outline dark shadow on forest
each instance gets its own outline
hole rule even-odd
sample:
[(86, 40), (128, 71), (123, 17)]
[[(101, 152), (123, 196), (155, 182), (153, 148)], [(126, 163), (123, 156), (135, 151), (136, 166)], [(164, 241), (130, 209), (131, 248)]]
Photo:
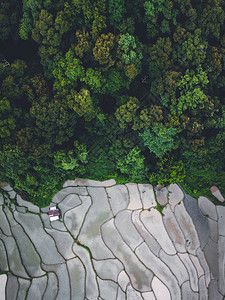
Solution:
[(0, 45), (0, 58), (2, 59), (4, 58), (11, 63), (12, 62), (16, 59), (19, 59), (27, 61), (26, 62), (35, 60), (39, 60), (38, 52), (38, 48), (37, 44), (33, 41), (27, 41), (19, 40), (15, 41), (11, 40), (1, 40)]

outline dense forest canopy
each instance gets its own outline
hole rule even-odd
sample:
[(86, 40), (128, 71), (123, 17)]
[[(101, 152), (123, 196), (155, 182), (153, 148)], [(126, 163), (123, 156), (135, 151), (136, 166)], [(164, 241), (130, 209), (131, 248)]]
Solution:
[(102, 179), (114, 178), (119, 182), (135, 181), (167, 184), (179, 181), (191, 194), (208, 193), (210, 186), (216, 185), (225, 193), (224, 155), (225, 137), (225, 0), (198, 1), (194, 0), (54, 0), (1, 0), (0, 13), (1, 62), (0, 66), (1, 86), (0, 113), (0, 181), (8, 181), (26, 198), (41, 206), (47, 203), (65, 179), (79, 177)]

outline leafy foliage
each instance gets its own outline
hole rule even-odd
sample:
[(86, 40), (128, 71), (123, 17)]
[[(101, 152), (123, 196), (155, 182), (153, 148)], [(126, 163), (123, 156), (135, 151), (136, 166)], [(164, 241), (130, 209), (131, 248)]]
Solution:
[(91, 1), (73, 0), (57, 1), (43, 0), (25, 0), (21, 2), (13, 0), (2, 0), (0, 6), (0, 37), (2, 45), (1, 50), (0, 77), (1, 81), (0, 102), (0, 175), (2, 181), (9, 181), (26, 198), (41, 206), (46, 205), (65, 179), (80, 176), (100, 179), (115, 178), (118, 182), (139, 181), (167, 184), (177, 181), (182, 183), (188, 191), (196, 195), (200, 192), (206, 194), (211, 185), (217, 185), (224, 193), (225, 105), (224, 101), (225, 85), (225, 34), (224, 30), (225, 10), (223, 0), (200, 1), (182, 0), (130, 0), (95, 0)]
[(5, 40), (10, 39), (11, 35), (16, 41), (18, 39), (19, 35), (19, 31), (18, 29), (19, 25), (19, 21), (21, 10), (21, 6), (19, 2), (17, 1), (12, 0), (10, 1), (6, 0), (2, 0), (0, 4), (0, 39)]
[(146, 15), (150, 17), (154, 17), (155, 15), (163, 10), (162, 3), (166, 0), (153, 0), (151, 1), (145, 1), (144, 4), (145, 11)]
[(106, 34), (102, 34), (96, 41), (95, 46), (93, 50), (93, 54), (96, 61), (98, 61), (100, 65), (106, 65), (109, 67), (113, 65), (115, 63), (111, 56), (110, 52), (114, 46), (115, 40), (115, 36), (111, 33)]
[(87, 163), (87, 151), (85, 145), (80, 145), (78, 141), (74, 141), (74, 150), (70, 150), (66, 152), (62, 150), (58, 151), (54, 154), (54, 166), (57, 168), (64, 170), (73, 170), (74, 168), (79, 169), (79, 173), (84, 173), (84, 165), (81, 165)]
[(96, 116), (96, 112), (92, 102), (92, 101), (89, 90), (81, 89), (79, 93), (73, 90), (71, 90), (70, 94), (67, 96), (68, 106), (72, 109), (80, 116), (84, 116), (85, 120), (89, 121)]
[(139, 134), (142, 139), (143, 139), (144, 143), (145, 146), (158, 157), (160, 158), (164, 156), (167, 152), (172, 150), (173, 149), (175, 145), (173, 136), (174, 137), (176, 134), (176, 129), (174, 128), (167, 128), (162, 124), (161, 123), (157, 126), (155, 126), (150, 130), (145, 129), (144, 132)]
[(125, 1), (123, 0), (119, 0), (115, 1), (113, 0), (109, 0), (109, 5), (108, 9), (110, 14), (110, 23), (116, 27), (118, 27), (119, 23), (122, 22), (123, 18), (123, 14), (124, 15), (126, 11), (125, 6)]
[(157, 184), (168, 185), (174, 183), (174, 182), (183, 183), (186, 177), (186, 173), (184, 164), (181, 160), (176, 162), (173, 158), (168, 155), (160, 160), (160, 161), (157, 165), (157, 171), (151, 174), (149, 179), (150, 183), (155, 185)]
[(123, 52), (122, 57), (122, 61), (126, 64), (134, 63), (141, 60), (143, 56), (142, 55), (141, 53), (138, 54), (134, 51), (137, 47), (134, 36), (133, 36), (129, 34), (125, 34), (127, 35), (122, 35), (118, 43), (120, 47)]
[(202, 34), (200, 29), (196, 29), (193, 34), (190, 33), (186, 31), (182, 28), (178, 28), (178, 32), (174, 34), (174, 40), (178, 42), (179, 43), (183, 42), (182, 43), (181, 47), (177, 47), (177, 50), (173, 52), (174, 57), (180, 61), (180, 63), (186, 67), (193, 66), (197, 66), (201, 64), (205, 61), (206, 57), (206, 52), (208, 47), (208, 43), (204, 40), (202, 38)]
[(187, 109), (204, 108), (204, 103), (207, 99), (207, 95), (204, 93), (203, 88), (207, 85), (209, 81), (206, 73), (202, 70), (201, 66), (199, 66), (196, 71), (195, 73), (194, 70), (189, 71), (189, 68), (185, 73), (185, 75), (181, 77), (180, 81), (178, 83), (178, 87), (180, 91), (180, 96), (177, 101), (176, 106), (176, 108), (178, 112), (178, 114), (180, 114)]
[(139, 107), (139, 102), (137, 98), (131, 97), (130, 97), (128, 102), (118, 108), (115, 114), (116, 117), (119, 122), (119, 126), (122, 128), (125, 128), (128, 122), (129, 123), (134, 122), (135, 116), (136, 116), (136, 112)]
[(117, 161), (117, 167), (123, 175), (124, 174), (129, 175), (131, 181), (140, 181), (144, 179), (146, 175), (145, 172), (146, 172), (144, 164), (144, 156), (140, 154), (141, 150), (137, 147), (132, 148), (127, 155)]
[(58, 90), (62, 90), (64, 88), (69, 86), (76, 85), (78, 79), (84, 76), (85, 72), (80, 60), (75, 57), (73, 52), (71, 49), (65, 54), (65, 58), (61, 58), (56, 64), (56, 68), (54, 69), (52, 73), (56, 80), (55, 81), (54, 87)]

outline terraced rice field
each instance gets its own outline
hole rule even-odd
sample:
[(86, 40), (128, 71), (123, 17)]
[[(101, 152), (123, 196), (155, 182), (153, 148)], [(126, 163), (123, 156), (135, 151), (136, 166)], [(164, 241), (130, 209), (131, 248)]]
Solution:
[[(77, 179), (65, 183), (62, 190), (53, 197), (51, 206), (59, 205), (62, 216), (60, 220), (49, 223), (48, 207), (40, 209), (36, 206), (23, 200), (8, 186), (4, 188), (8, 193), (8, 197), (0, 195), (0, 269), (4, 274), (0, 275), (0, 294), (2, 299), (12, 300), (16, 299), (49, 300), (85, 299), (89, 300), (102, 299), (112, 300), (116, 299), (153, 300), (196, 300), (194, 299), (224, 300), (225, 291), (225, 207), (212, 204), (208, 199), (201, 197), (197, 201), (184, 193), (176, 183), (155, 193), (152, 185), (131, 183), (124, 185), (117, 185), (113, 179), (103, 182)], [(18, 205), (10, 204), (10, 198), (16, 197)], [(163, 207), (162, 213), (157, 210), (158, 201)]]

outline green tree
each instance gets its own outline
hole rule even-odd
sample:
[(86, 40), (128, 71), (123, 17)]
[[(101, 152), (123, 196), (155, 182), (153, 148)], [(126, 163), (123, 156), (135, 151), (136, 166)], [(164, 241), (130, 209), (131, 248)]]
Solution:
[(76, 33), (76, 42), (73, 46), (72, 44), (73, 49), (78, 57), (81, 59), (82, 59), (84, 55), (90, 48), (90, 34), (87, 32), (86, 31), (84, 27), (83, 30), (77, 30)]
[(87, 121), (91, 121), (96, 115), (96, 110), (93, 104), (90, 93), (88, 90), (83, 88), (78, 92), (71, 90), (67, 97), (66, 97), (68, 105), (72, 110), (74, 110), (77, 115), (84, 118)]
[(216, 47), (210, 47), (210, 49), (208, 49), (208, 55), (207, 62), (208, 70), (210, 70), (209, 75), (208, 73), (209, 81), (210, 81), (212, 85), (214, 85), (218, 86), (218, 76), (220, 79), (220, 75), (223, 69), (223, 55), (224, 51), (223, 50)]
[(122, 33), (124, 34), (129, 33), (131, 35), (133, 35), (135, 30), (135, 22), (133, 18), (131, 17), (126, 17), (128, 18), (123, 18), (123, 19), (117, 26), (118, 30)]
[(205, 87), (209, 82), (206, 72), (202, 70), (204, 69), (200, 66), (196, 69), (196, 73), (194, 70), (189, 70), (189, 69), (186, 71), (184, 76), (182, 76), (178, 83), (178, 88), (180, 91), (180, 97), (176, 100), (178, 101), (173, 100), (172, 111), (176, 110), (179, 115), (184, 111), (188, 109), (192, 110), (197, 108), (199, 109), (204, 108), (204, 103), (207, 102), (208, 97), (207, 96), (204, 92)]
[[(122, 61), (127, 65), (133, 63), (141, 62), (139, 61), (143, 58), (142, 54), (137, 46), (134, 36), (131, 35), (127, 33), (128, 34), (123, 34), (118, 42), (119, 46), (123, 52), (122, 57)], [(136, 48), (136, 53), (135, 51)]]
[(20, 98), (25, 92), (27, 88), (27, 74), (28, 68), (26, 63), (22, 60), (15, 60), (12, 64), (7, 67), (6, 68), (2, 62), (0, 66), (2, 75), (0, 75), (2, 80), (1, 87), (1, 94), (4, 96), (13, 100)]
[(39, 141), (37, 141), (36, 132), (35, 128), (28, 127), (24, 127), (17, 131), (16, 136), (17, 146), (24, 151), (24, 153), (28, 154), (33, 151), (35, 151), (36, 147), (40, 146)]
[(155, 185), (160, 184), (167, 186), (170, 184), (177, 183), (183, 183), (186, 177), (186, 172), (184, 163), (180, 160), (179, 161), (175, 161), (173, 157), (167, 156), (163, 158), (157, 163), (157, 171), (152, 173), (150, 176), (149, 180), (151, 184)]
[(199, 64), (203, 64), (206, 58), (206, 54), (208, 49), (208, 42), (202, 39), (202, 34), (200, 29), (196, 29), (193, 34), (189, 33), (185, 31), (178, 31), (174, 36), (175, 40), (180, 44), (182, 40), (182, 45), (177, 47), (176, 51), (173, 51), (173, 55), (174, 59), (178, 59), (178, 60), (181, 64), (183, 66), (189, 67), (190, 65), (194, 66), (198, 66)]
[(41, 63), (44, 68), (45, 74), (48, 78), (52, 77), (53, 66), (53, 62), (58, 60), (54, 58), (60, 56), (62, 53), (61, 49), (62, 47), (62, 41), (63, 35), (71, 29), (71, 25), (68, 21), (64, 12), (59, 10), (55, 15), (47, 10), (42, 9), (38, 13), (33, 23), (32, 33), (32, 37), (34, 41), (36, 41), (39, 45), (38, 52), (41, 59)]
[(61, 90), (67, 87), (71, 87), (75, 85), (75, 87), (79, 78), (83, 78), (85, 74), (85, 71), (83, 66), (82, 65), (82, 61), (75, 57), (74, 53), (71, 48), (65, 55), (65, 56), (58, 60), (53, 71), (53, 76), (55, 77), (54, 88), (57, 90)]
[(136, 181), (140, 181), (144, 179), (145, 179), (146, 174), (146, 170), (145, 165), (144, 163), (145, 159), (143, 155), (141, 155), (141, 151), (137, 146), (132, 149), (129, 152), (125, 157), (121, 157), (117, 162), (117, 167), (120, 171), (123, 174), (127, 175), (129, 178), (129, 180)]
[(0, 137), (2, 138), (9, 137), (13, 132), (16, 127), (16, 121), (12, 114), (12, 109), (10, 103), (10, 101), (5, 97), (3, 97), (0, 101)]
[(139, 116), (136, 121), (132, 129), (139, 130), (143, 128), (145, 128), (146, 129), (152, 126), (156, 126), (164, 119), (163, 115), (162, 106), (152, 105), (148, 108), (145, 108), (141, 110)]
[(113, 58), (111, 53), (114, 47), (115, 43), (115, 36), (111, 33), (107, 33), (109, 34), (101, 34), (101, 36), (97, 39), (94, 47), (93, 50), (94, 59), (99, 62), (100, 65), (104, 65), (108, 68), (114, 65), (115, 61)]
[(33, 101), (32, 105), (30, 109), (30, 115), (35, 123), (36, 127), (36, 134), (42, 142), (48, 144), (52, 149), (56, 143), (60, 145), (66, 141), (67, 141), (73, 136), (75, 128), (74, 127), (77, 121), (77, 116), (68, 106), (66, 97), (68, 94), (68, 92), (64, 93), (58, 94), (51, 100), (48, 96), (44, 96), (40, 98)]
[(84, 166), (87, 162), (87, 151), (85, 145), (81, 144), (77, 141), (75, 141), (74, 144), (74, 149), (66, 151), (62, 150), (57, 151), (54, 155), (54, 164), (55, 168), (58, 168), (64, 170), (72, 170), (76, 168), (76, 171), (80, 173), (84, 173)]
[(218, 0), (210, 0), (212, 1), (208, 1), (207, 5), (204, 8), (202, 12), (199, 17), (199, 24), (202, 30), (202, 31), (206, 36), (211, 35), (217, 39), (218, 40), (219, 40), (221, 33), (221, 28), (223, 25), (225, 19), (225, 15), (224, 10), (222, 6), (222, 1)]
[(159, 77), (163, 74), (169, 69), (170, 69), (172, 65), (171, 57), (172, 48), (172, 44), (169, 38), (159, 38), (155, 44), (149, 49), (149, 75), (151, 78), (155, 78)]
[(109, 94), (114, 95), (118, 92), (125, 87), (127, 90), (129, 87), (129, 85), (131, 81), (132, 80), (128, 80), (124, 74), (115, 67), (113, 67), (109, 69), (105, 76), (106, 84), (105, 83), (105, 88), (102, 92), (105, 94)]
[[(164, 1), (161, 1), (161, 4), (158, 5), (161, 5), (162, 9), (161, 10), (166, 20), (171, 20), (172, 18), (174, 24), (175, 23), (177, 22), (174, 22), (177, 14), (178, 12), (176, 8), (173, 6), (175, 6), (173, 1), (169, 1), (168, 0)], [(162, 23), (163, 25), (163, 20)]]
[(26, 107), (28, 104), (26, 100), (26, 93), (28, 80), (27, 73), (28, 69), (26, 63), (21, 60), (16, 60), (10, 64), (0, 63), (0, 76), (1, 80), (0, 97), (0, 134), (1, 138), (5, 138), (4, 140), (6, 144), (13, 142), (8, 139), (10, 136), (10, 139), (14, 137), (16, 133), (16, 130), (20, 127), (24, 120), (24, 114), (22, 113), (21, 102)]
[(55, 20), (55, 28), (59, 33), (61, 37), (63, 34), (67, 32), (71, 29), (71, 25), (68, 21), (64, 12), (62, 11), (58, 11)]
[(49, 96), (50, 93), (48, 85), (43, 75), (44, 74), (38, 73), (40, 74), (35, 74), (34, 77), (30, 78), (30, 82), (28, 87), (27, 90), (29, 100), (32, 101), (38, 98), (40, 98), (44, 96)]
[(115, 115), (117, 120), (118, 120), (120, 128), (126, 128), (129, 123), (131, 123), (132, 124), (136, 118), (136, 113), (140, 105), (140, 104), (137, 98), (133, 97), (129, 97), (129, 99), (126, 104), (122, 105), (116, 110)]
[(156, 79), (152, 82), (150, 91), (158, 98), (160, 94), (160, 102), (163, 106), (168, 107), (169, 103), (168, 103), (170, 99), (175, 97), (176, 95), (177, 88), (179, 79), (181, 75), (181, 73), (173, 70), (168, 70), (163, 76)]
[(100, 93), (104, 92), (103, 86), (105, 82), (105, 80), (103, 77), (102, 72), (97, 69), (88, 68), (86, 71), (85, 75), (82, 79), (81, 77), (81, 81), (83, 81), (89, 86), (91, 90), (96, 93)]
[(68, 21), (72, 26), (74, 28), (76, 28), (80, 26), (89, 26), (91, 21), (92, 15), (91, 7), (90, 2), (86, 1), (77, 1), (71, 0), (73, 1), (64, 1), (64, 9), (65, 15)]
[(12, 38), (13, 39), (17, 40), (19, 37), (19, 31), (18, 29), (19, 25), (19, 21), (21, 10), (21, 6), (19, 2), (14, 0), (2, 0), (0, 4), (0, 39), (5, 40)]
[(123, 21), (123, 17), (126, 12), (125, 5), (125, 1), (123, 0), (119, 0), (115, 1), (113, 0), (109, 0), (108, 6), (108, 10), (110, 14), (110, 17), (109, 17), (111, 25), (117, 27), (118, 29), (118, 25)]
[(146, 1), (144, 2), (145, 14), (149, 17), (153, 17), (160, 12), (162, 12), (163, 9), (162, 4), (163, 4), (165, 0), (154, 0), (150, 1)]
[(40, 1), (34, 0), (27, 0), (23, 1), (23, 16), (20, 25), (20, 32), (19, 32), (21, 40), (22, 39), (27, 40), (29, 36), (29, 34), (32, 30), (33, 26), (33, 21), (37, 19), (38, 13), (41, 8), (41, 4)]
[(176, 129), (174, 128), (169, 128), (165, 127), (161, 122), (158, 126), (153, 126), (153, 128), (149, 130), (150, 129), (145, 129), (143, 133), (139, 133), (139, 135), (143, 140), (145, 146), (158, 157), (160, 158), (164, 156), (167, 152), (172, 150), (175, 146), (174, 137), (176, 134)]
[(92, 22), (91, 33), (94, 39), (96, 39), (99, 34), (107, 27), (106, 20), (106, 0), (97, 0), (95, 4), (93, 5), (92, 12), (93, 20)]
[(0, 166), (1, 166), (0, 170), (1, 178), (4, 180), (15, 180), (15, 178), (19, 178), (20, 176), (24, 176), (28, 170), (31, 166), (29, 161), (24, 152), (20, 149), (14, 145), (4, 145), (0, 152)]
[(122, 51), (122, 55), (121, 59), (123, 63), (125, 66), (125, 74), (128, 78), (133, 79), (140, 73), (141, 69), (141, 61), (143, 57), (140, 46), (139, 45), (138, 47), (134, 37), (128, 33), (122, 35), (118, 42), (119, 47)]

